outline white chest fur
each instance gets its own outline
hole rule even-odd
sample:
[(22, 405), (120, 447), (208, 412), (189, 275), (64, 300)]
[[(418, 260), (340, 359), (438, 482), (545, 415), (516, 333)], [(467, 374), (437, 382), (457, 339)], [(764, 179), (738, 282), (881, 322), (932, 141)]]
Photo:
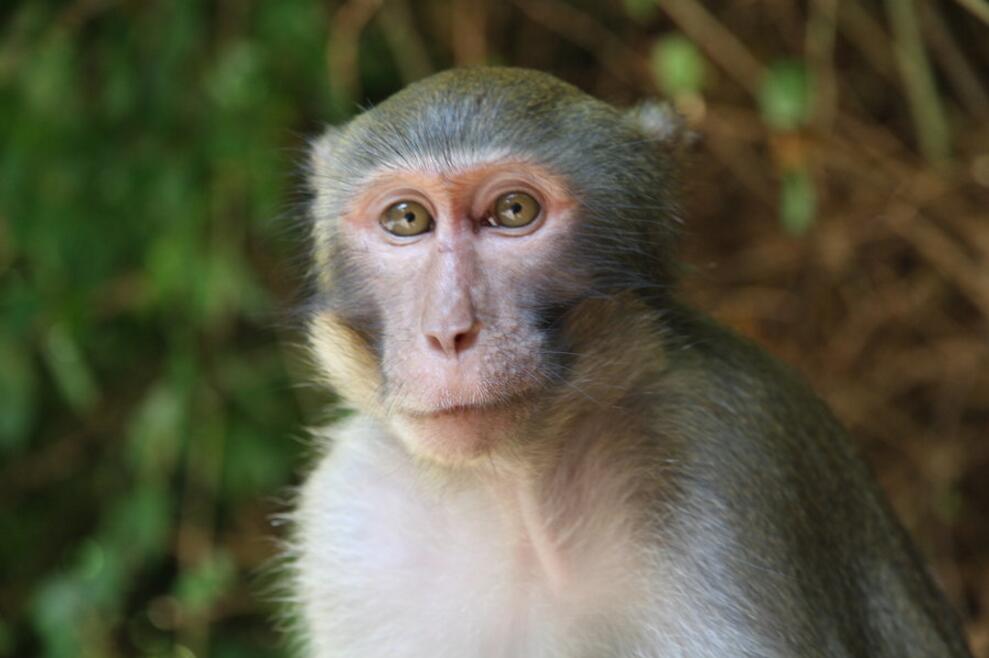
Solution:
[(680, 651), (658, 653), (660, 606), (653, 606), (643, 583), (656, 581), (636, 545), (634, 522), (622, 515), (615, 497), (621, 495), (620, 477), (613, 486), (600, 482), (571, 496), (536, 496), (514, 478), (439, 474), (413, 462), (398, 444), (360, 417), (332, 431), (339, 442), (307, 481), (299, 514), (297, 585), (316, 658), (406, 657), (549, 658), (679, 655)]

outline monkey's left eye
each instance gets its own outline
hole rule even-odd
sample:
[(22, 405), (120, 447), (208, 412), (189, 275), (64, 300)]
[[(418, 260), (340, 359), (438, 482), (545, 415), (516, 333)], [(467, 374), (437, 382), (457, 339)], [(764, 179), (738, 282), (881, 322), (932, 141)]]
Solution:
[(509, 192), (498, 197), (494, 205), (492, 220), (495, 225), (510, 228), (518, 228), (529, 225), (540, 215), (541, 207), (534, 197), (524, 192)]
[(379, 220), (380, 225), (387, 231), (397, 236), (408, 237), (425, 233), (433, 228), (433, 219), (425, 207), (415, 201), (400, 201), (386, 208)]

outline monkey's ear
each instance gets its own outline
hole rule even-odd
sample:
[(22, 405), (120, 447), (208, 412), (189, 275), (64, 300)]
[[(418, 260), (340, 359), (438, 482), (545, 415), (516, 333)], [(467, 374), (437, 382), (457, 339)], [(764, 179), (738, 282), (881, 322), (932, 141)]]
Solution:
[(677, 149), (692, 145), (696, 140), (697, 134), (687, 128), (684, 118), (668, 103), (649, 100), (636, 105), (625, 112), (625, 120), (632, 124), (646, 137), (662, 145)]

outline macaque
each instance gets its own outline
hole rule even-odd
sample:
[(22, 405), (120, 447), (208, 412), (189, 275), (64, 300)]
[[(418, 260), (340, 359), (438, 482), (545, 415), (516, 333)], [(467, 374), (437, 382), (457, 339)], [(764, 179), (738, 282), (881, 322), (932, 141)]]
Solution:
[(970, 655), (957, 621), (838, 422), (798, 377), (757, 348), (678, 300), (675, 250), (679, 223), (676, 156), (683, 132), (673, 112), (648, 104), (624, 113), (544, 73), (506, 67), (451, 70), (419, 81), (314, 141), (310, 163), (313, 284), (308, 341), (321, 376), (353, 413), (317, 434), (322, 456), (301, 490), (295, 521), (292, 586), (310, 658), (646, 658), (942, 657)]

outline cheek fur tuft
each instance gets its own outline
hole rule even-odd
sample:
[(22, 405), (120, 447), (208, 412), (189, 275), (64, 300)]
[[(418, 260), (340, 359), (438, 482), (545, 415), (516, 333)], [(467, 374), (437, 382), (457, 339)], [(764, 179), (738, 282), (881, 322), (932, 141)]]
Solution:
[(382, 382), (377, 358), (365, 338), (357, 331), (343, 322), (335, 314), (323, 312), (314, 316), (310, 322), (309, 331), (309, 347), (326, 380), (346, 402), (363, 411), (373, 413), (379, 406), (379, 393)]

